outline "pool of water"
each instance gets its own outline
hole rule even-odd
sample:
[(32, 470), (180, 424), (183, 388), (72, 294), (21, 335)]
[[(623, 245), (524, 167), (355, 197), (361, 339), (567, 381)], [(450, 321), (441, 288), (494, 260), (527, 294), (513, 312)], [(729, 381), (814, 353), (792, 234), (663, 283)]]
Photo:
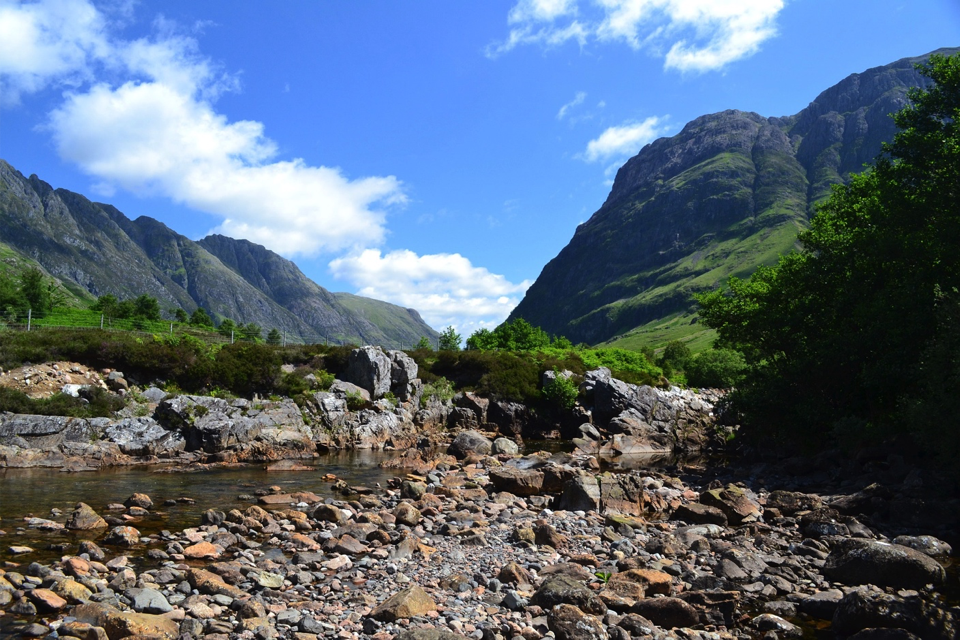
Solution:
[[(382, 469), (377, 465), (392, 454), (368, 451), (331, 453), (317, 460), (305, 463), (313, 468), (309, 471), (267, 472), (263, 464), (212, 468), (196, 471), (176, 471), (164, 466), (111, 468), (94, 472), (70, 473), (52, 469), (0, 469), (0, 529), (6, 533), (0, 536), (0, 561), (28, 562), (59, 557), (58, 545), (74, 545), (81, 540), (101, 537), (106, 532), (49, 532), (27, 527), (24, 518), (30, 516), (63, 522), (78, 502), (85, 502), (102, 515), (110, 514), (105, 508), (112, 503), (122, 503), (134, 493), (146, 493), (154, 503), (150, 516), (131, 522), (143, 534), (155, 533), (165, 529), (176, 530), (199, 525), (201, 514), (210, 507), (225, 511), (234, 508), (244, 509), (257, 501), (255, 491), (277, 485), (286, 492), (310, 491), (324, 498), (333, 497), (332, 484), (324, 475), (332, 474), (352, 485), (384, 484), (389, 479), (402, 473), (393, 469)], [(9, 546), (31, 546), (35, 553), (14, 557), (9, 551)], [(172, 505), (164, 505), (164, 501), (190, 498)], [(52, 509), (59, 509), (63, 515), (52, 515)]]

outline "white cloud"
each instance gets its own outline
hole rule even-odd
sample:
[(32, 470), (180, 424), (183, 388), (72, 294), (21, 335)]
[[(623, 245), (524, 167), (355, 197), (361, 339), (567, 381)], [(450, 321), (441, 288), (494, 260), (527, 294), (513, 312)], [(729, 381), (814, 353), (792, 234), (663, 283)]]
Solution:
[(96, 85), (87, 92), (70, 95), (51, 115), (49, 125), (60, 155), (105, 182), (141, 195), (158, 194), (224, 219), (214, 230), (225, 235), (250, 239), (287, 255), (341, 250), (362, 242), (378, 243), (383, 239), (385, 214), (376, 207), (404, 201), (400, 183), (395, 177), (373, 177), (349, 181), (339, 169), (309, 166), (301, 160), (270, 162), (276, 154), (276, 145), (264, 136), (262, 123), (251, 121), (229, 122), (207, 102), (183, 94), (168, 84), (131, 82), (114, 89), (106, 85)]
[(639, 123), (627, 123), (623, 125), (608, 128), (596, 138), (590, 141), (581, 156), (586, 161), (591, 162), (608, 160), (613, 158), (636, 154), (644, 145), (664, 134), (667, 128), (664, 122), (664, 118), (650, 117)]
[(776, 19), (784, 4), (784, 0), (595, 0), (577, 5), (570, 2), (534, 3), (527, 0), (521, 0), (508, 13), (509, 34), (506, 40), (489, 46), (486, 53), (492, 58), (523, 44), (540, 44), (545, 47), (556, 46), (574, 38), (582, 47), (592, 38), (602, 42), (620, 41), (635, 49), (648, 49), (656, 55), (664, 57), (664, 68), (700, 72), (721, 69), (730, 63), (756, 53), (764, 41), (776, 35)]
[[(311, 166), (301, 159), (277, 159), (277, 145), (265, 135), (264, 124), (254, 121), (229, 121), (214, 105), (223, 92), (240, 90), (238, 79), (201, 54), (196, 41), (163, 17), (154, 20), (154, 37), (129, 41), (110, 37), (108, 20), (91, 4), (82, 0), (47, 0), (34, 4), (16, 6), (0, 0), (0, 69), (4, 73), (0, 88), (10, 100), (55, 83), (71, 85), (61, 105), (51, 112), (45, 128), (52, 133), (58, 154), (95, 178), (95, 191), (107, 195), (121, 188), (138, 194), (163, 196), (221, 219), (214, 231), (258, 242), (286, 255), (336, 251), (381, 243), (385, 234), (385, 208), (407, 201), (400, 181), (393, 176), (350, 179), (338, 168)], [(113, 81), (93, 81), (99, 76)]]
[(563, 120), (570, 110), (578, 106), (583, 103), (587, 95), (585, 92), (581, 91), (575, 95), (574, 99), (562, 106), (559, 110), (556, 116), (557, 120)]
[(93, 60), (105, 58), (110, 49), (104, 33), (105, 23), (103, 16), (88, 2), (65, 0), (44, 0), (30, 5), (3, 0), (0, 3), (0, 95), (5, 104), (18, 103), (22, 93), (31, 93), (42, 89), (53, 83), (76, 85), (90, 77), (89, 66)]
[(518, 284), (509, 282), (504, 276), (491, 273), (485, 268), (473, 266), (469, 260), (459, 254), (442, 254), (420, 255), (408, 250), (393, 251), (385, 254), (375, 249), (369, 249), (330, 261), (329, 266), (334, 276), (350, 283), (359, 289), (356, 294), (388, 301), (403, 306), (417, 309), (428, 324), (439, 329), (452, 324), (465, 338), (476, 329), (495, 326), (507, 318), (531, 283), (528, 279)]

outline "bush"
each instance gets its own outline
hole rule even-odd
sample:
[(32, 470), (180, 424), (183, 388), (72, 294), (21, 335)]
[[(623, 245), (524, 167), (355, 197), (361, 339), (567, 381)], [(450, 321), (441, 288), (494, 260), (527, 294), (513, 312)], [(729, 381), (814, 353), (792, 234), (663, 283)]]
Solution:
[(546, 384), (542, 390), (542, 396), (551, 409), (558, 411), (569, 411), (575, 406), (578, 395), (578, 388), (572, 377), (566, 377), (560, 374), (556, 368), (554, 368), (555, 377)]
[(80, 418), (111, 417), (125, 405), (124, 399), (99, 387), (91, 387), (86, 393), (88, 400), (87, 402), (64, 393), (58, 393), (46, 398), (34, 399), (19, 391), (5, 387), (0, 387), (0, 410), (18, 414), (57, 416), (67, 416)]
[(743, 356), (739, 352), (728, 349), (711, 349), (701, 353), (690, 361), (687, 366), (687, 380), (690, 385), (696, 387), (729, 388), (735, 387), (743, 378), (746, 371), (746, 364)]
[(443, 377), (440, 377), (430, 383), (425, 384), (422, 393), (420, 400), (420, 404), (422, 408), (426, 408), (431, 398), (444, 402), (451, 400), (455, 394), (453, 387), (450, 381)]

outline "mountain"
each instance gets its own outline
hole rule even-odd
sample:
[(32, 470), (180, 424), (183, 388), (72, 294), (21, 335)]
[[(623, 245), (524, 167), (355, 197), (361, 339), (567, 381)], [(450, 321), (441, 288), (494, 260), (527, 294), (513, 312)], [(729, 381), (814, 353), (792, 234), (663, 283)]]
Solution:
[[(818, 95), (810, 105), (792, 117), (769, 117), (733, 110), (702, 116), (688, 123), (679, 134), (651, 142), (619, 169), (607, 200), (589, 220), (579, 226), (569, 244), (546, 266), (511, 315), (577, 342), (657, 346), (674, 337), (701, 338), (704, 346), (709, 338), (696, 324), (696, 305), (691, 294), (717, 286), (731, 275), (746, 277), (762, 264), (771, 264), (794, 247), (797, 232), (805, 227), (817, 203), (829, 195), (832, 187), (864, 169), (896, 131), (890, 115), (906, 104), (908, 90), (928, 82), (913, 67), (929, 55), (902, 60), (850, 76)], [(952, 54), (958, 49), (942, 49), (935, 53)]]
[(181, 308), (190, 312), (200, 306), (218, 317), (285, 331), (290, 340), (348, 342), (389, 346), (413, 345), (422, 335), (436, 340), (438, 333), (429, 327), (415, 310), (364, 298), (348, 303), (307, 278), (294, 263), (259, 245), (214, 234), (195, 243), (156, 220), (144, 216), (131, 220), (111, 205), (92, 202), (80, 194), (53, 188), (34, 175), (27, 178), (0, 159), (0, 242), (5, 263), (37, 264), (62, 283), (76, 298), (90, 300), (108, 293), (124, 299), (146, 293), (158, 299), (162, 309)]

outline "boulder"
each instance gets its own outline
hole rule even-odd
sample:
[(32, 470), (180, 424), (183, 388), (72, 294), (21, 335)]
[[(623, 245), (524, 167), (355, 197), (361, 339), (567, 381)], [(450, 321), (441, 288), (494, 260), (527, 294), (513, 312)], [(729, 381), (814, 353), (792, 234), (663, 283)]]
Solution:
[(731, 484), (722, 489), (710, 489), (700, 494), (700, 503), (717, 508), (727, 517), (728, 522), (734, 525), (755, 521), (761, 517), (762, 508), (753, 493), (746, 489)]
[(348, 360), (348, 364), (344, 376), (345, 380), (367, 390), (370, 394), (372, 399), (378, 399), (391, 390), (392, 374), (392, 359), (379, 348), (372, 346), (366, 346), (352, 350)]
[(631, 612), (639, 615), (649, 620), (658, 626), (669, 629), (691, 627), (699, 623), (699, 615), (695, 608), (679, 598), (669, 597), (647, 598), (639, 601), (631, 608)]
[(899, 589), (918, 589), (927, 584), (940, 585), (945, 581), (945, 570), (938, 562), (927, 555), (909, 547), (872, 540), (846, 539), (836, 546), (826, 560), (823, 569), (824, 575), (835, 581), (851, 585), (860, 585), (871, 584), (883, 587), (887, 586)]
[(164, 595), (158, 591), (148, 588), (130, 588), (124, 591), (124, 597), (131, 601), (131, 606), (137, 613), (162, 614), (174, 610)]
[(398, 619), (424, 615), (437, 610), (437, 606), (431, 597), (419, 586), (413, 586), (395, 594), (379, 605), (370, 613), (370, 617), (385, 622), (392, 622)]
[(134, 456), (168, 455), (185, 450), (186, 442), (180, 432), (165, 429), (153, 419), (148, 417), (126, 418), (109, 425), (105, 432), (106, 438), (117, 444), (123, 453)]
[(68, 518), (66, 524), (66, 529), (77, 530), (86, 530), (104, 528), (108, 526), (107, 522), (88, 505), (85, 503), (81, 502), (76, 505), (75, 509)]
[(391, 363), (390, 390), (400, 401), (407, 401), (413, 397), (418, 388), (416, 381), (418, 377), (418, 365), (412, 358), (402, 351), (392, 350), (387, 352)]
[(179, 634), (179, 624), (175, 621), (161, 615), (127, 612), (123, 612), (102, 603), (87, 603), (78, 606), (71, 612), (77, 621), (88, 623), (94, 626), (103, 628), (110, 639), (124, 638), (129, 636), (152, 637), (161, 640), (175, 640)]
[(698, 503), (686, 503), (677, 508), (671, 516), (672, 520), (678, 520), (687, 524), (716, 524), (722, 526), (727, 526), (727, 517), (721, 509), (709, 505)]
[(104, 544), (126, 547), (131, 547), (140, 543), (140, 536), (139, 532), (136, 528), (128, 526), (117, 526), (110, 530), (103, 540)]
[(514, 402), (492, 402), (488, 405), (487, 418), (488, 422), (495, 424), (501, 434), (509, 438), (517, 438), (523, 436), (530, 421), (530, 411), (525, 405)]
[(516, 456), (519, 452), (519, 447), (516, 442), (507, 438), (501, 437), (495, 439), (492, 445), (491, 453), (495, 455), (505, 454), (504, 455)]
[(922, 638), (933, 640), (945, 640), (958, 638), (957, 620), (945, 611), (926, 603), (916, 593), (904, 596), (885, 593), (869, 587), (859, 587), (847, 593), (838, 604), (832, 620), (832, 629), (840, 636), (847, 636), (865, 629), (884, 628), (906, 630)]
[(587, 614), (576, 606), (568, 604), (560, 604), (552, 609), (548, 614), (547, 619), (548, 628), (552, 631), (557, 640), (605, 640), (609, 637), (604, 625), (597, 617)]
[(488, 420), (487, 415), (490, 401), (471, 392), (463, 392), (454, 396), (453, 403), (455, 407), (466, 409), (473, 413), (478, 424), (485, 424)]
[(531, 604), (536, 605), (548, 610), (559, 604), (567, 604), (572, 605), (587, 613), (602, 615), (606, 613), (607, 607), (601, 599), (581, 581), (577, 580), (566, 575), (561, 574), (548, 577), (530, 599)]
[(507, 466), (490, 469), (490, 479), (496, 490), (505, 491), (518, 496), (528, 496), (540, 494), (543, 488), (545, 476), (543, 472), (533, 469), (523, 469)]
[(467, 430), (459, 433), (450, 444), (447, 453), (455, 457), (456, 459), (461, 460), (472, 454), (486, 455), (490, 453), (492, 445), (490, 440), (478, 432), (471, 430)]

